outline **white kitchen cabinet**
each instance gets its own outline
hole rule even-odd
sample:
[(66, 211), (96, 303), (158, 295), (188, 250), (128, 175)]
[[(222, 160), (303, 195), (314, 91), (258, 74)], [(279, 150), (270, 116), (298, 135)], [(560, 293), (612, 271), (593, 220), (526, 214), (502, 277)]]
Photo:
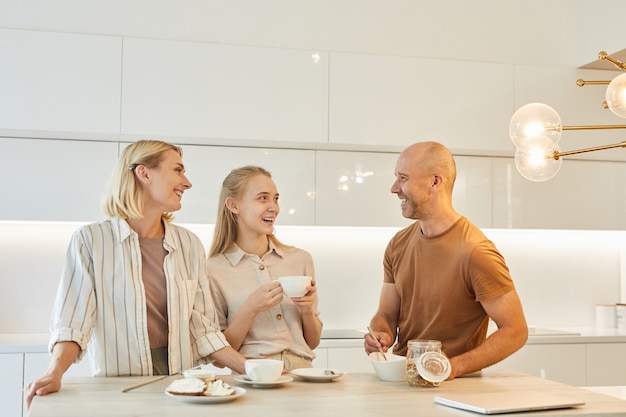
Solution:
[(363, 372), (374, 372), (373, 367), (364, 349), (361, 345), (360, 347), (338, 347), (328, 348), (328, 367), (332, 369), (343, 370), (356, 373)]
[(328, 366), (328, 348), (317, 348), (313, 350), (316, 355), (316, 358), (314, 358), (313, 363), (313, 367), (320, 368), (327, 368)]
[(6, 417), (18, 417), (22, 416), (23, 391), (23, 354), (19, 353), (12, 353), (8, 354), (0, 354), (0, 386), (0, 404), (2, 404), (2, 415)]
[[(97, 36), (46, 32), (0, 29), (0, 54), (2, 60), (0, 74), (0, 130), (7, 132), (15, 131), (34, 132), (54, 132), (66, 134), (85, 133), (100, 135), (119, 135), (122, 40), (118, 37)], [(65, 168), (72, 171), (72, 165)]]
[(118, 144), (113, 142), (103, 142), (14, 138), (0, 138), (0, 184), (6, 196), (5, 203), (0, 206), (0, 219), (5, 220), (81, 221), (96, 221), (104, 218), (100, 204), (107, 182), (118, 156)]
[(551, 180), (543, 182), (532, 182), (521, 176), (516, 170), (513, 158), (494, 158), (493, 181), (493, 228), (538, 229), (613, 230), (626, 230), (626, 162), (621, 162), (565, 160), (559, 172)]
[(487, 157), (479, 157), (457, 156), (455, 158), (457, 173), (452, 199), (455, 210), (479, 227), (484, 228), (492, 228), (492, 189), (493, 185), (492, 164), (493, 158)]
[(586, 344), (526, 344), (524, 347), (506, 359), (488, 368), (490, 369), (512, 370), (553, 380), (575, 386), (583, 386), (587, 385), (586, 359)]
[(198, 143), (199, 138), (269, 140), (327, 143), (328, 75), (328, 53), (322, 52), (173, 41), (125, 38), (124, 47), (122, 98), (122, 133), (129, 135), (158, 135), (185, 139), (186, 143)]
[(339, 53), (332, 53), (330, 64), (330, 93), (329, 142), (342, 143), (404, 146), (421, 140), (438, 140), (452, 148), (482, 150), (511, 150), (506, 138), (509, 120), (514, 110), (514, 69), (512, 65), (428, 59), (409, 57)]
[(587, 360), (586, 364), (587, 372), (587, 386), (601, 386), (626, 385), (626, 343), (599, 343), (597, 344), (587, 344)]
[[(0, 220), (94, 221), (103, 217), (98, 203), (117, 155), (118, 140), (158, 137), (189, 145), (190, 176), (197, 186), (186, 195), (178, 222), (213, 222), (218, 181), (226, 170), (244, 161), (266, 165), (274, 174), (286, 207), (279, 222), (286, 225), (355, 226), (405, 226), (397, 199), (389, 193), (397, 151), (411, 142), (439, 139), (457, 153), (458, 177), (453, 197), (455, 208), (478, 226), (496, 228), (626, 230), (626, 162), (608, 161), (603, 158), (626, 159), (626, 152), (620, 149), (581, 156), (595, 160), (565, 159), (561, 171), (550, 181), (536, 184), (521, 177), (514, 166), (513, 147), (506, 133), (513, 110), (527, 101), (544, 100), (558, 109), (566, 126), (583, 119), (585, 123), (617, 123), (615, 118), (591, 103), (602, 99), (594, 88), (568, 87), (577, 76), (610, 76), (616, 71), (592, 71), (524, 66), (514, 68), (502, 64), (449, 61), (397, 56), (339, 53), (162, 40), (0, 29), (0, 53), (8, 62), (0, 68), (0, 133), (3, 151), (0, 159), (2, 186), (17, 202), (0, 207)], [(587, 132), (565, 131), (560, 145), (564, 150), (588, 146), (590, 142), (615, 142), (616, 131)], [(231, 140), (242, 146), (258, 144), (264, 148), (241, 150), (227, 146)], [(270, 151), (265, 146), (283, 142), (286, 148)], [(453, 82), (461, 71), (469, 82)], [(112, 140), (107, 143), (65, 139)], [(213, 144), (202, 149), (193, 144)]]
[(315, 194), (316, 206), (316, 226), (405, 226), (411, 223), (402, 217), (400, 207), (400, 200), (390, 190), (394, 180), (394, 170), (398, 153), (340, 152), (318, 151), (316, 162), (316, 190)]
[(218, 200), (223, 180), (232, 169), (248, 165), (255, 165), (264, 168), (270, 172), (279, 192), (280, 213), (276, 225), (315, 225), (315, 151), (306, 150), (205, 146), (184, 145), (183, 150), (183, 159), (188, 177), (192, 184), (192, 188), (186, 191), (182, 199), (183, 208), (175, 213), (177, 222), (184, 223), (214, 224), (216, 220)]
[[(407, 226), (413, 221), (401, 217), (400, 201), (396, 195), (391, 193), (391, 188), (395, 179), (394, 170), (399, 153), (343, 152), (317, 151), (316, 168), (316, 226)], [(492, 215), (492, 158), (456, 156), (457, 178), (453, 194), (453, 203), (457, 211), (480, 227), (491, 227)]]

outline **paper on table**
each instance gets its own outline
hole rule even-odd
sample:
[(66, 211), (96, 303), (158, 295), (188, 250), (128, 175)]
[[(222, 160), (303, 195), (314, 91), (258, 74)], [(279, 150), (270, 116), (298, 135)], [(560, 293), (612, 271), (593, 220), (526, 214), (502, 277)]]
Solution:
[(585, 403), (581, 401), (544, 392), (532, 391), (502, 391), (500, 392), (478, 393), (450, 393), (434, 397), (435, 403), (451, 407), (475, 412), (483, 414), (495, 414), (512, 413), (524, 411), (547, 410), (552, 409), (569, 408), (584, 405)]

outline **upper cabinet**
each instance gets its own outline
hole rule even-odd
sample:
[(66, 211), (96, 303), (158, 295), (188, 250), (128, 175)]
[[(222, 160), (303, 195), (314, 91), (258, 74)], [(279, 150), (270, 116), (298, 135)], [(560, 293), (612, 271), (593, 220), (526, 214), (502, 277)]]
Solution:
[[(341, 152), (317, 151), (316, 186), (316, 225), (325, 226), (407, 226), (413, 221), (402, 216), (399, 198), (390, 191), (395, 178), (394, 171), (398, 153)], [(453, 194), (453, 202), (456, 210), (481, 227), (491, 227), (492, 179), (492, 159), (487, 157), (472, 157), (456, 156), (456, 161), (458, 174)]]
[(395, 195), (391, 194), (390, 189), (394, 180), (394, 168), (398, 154), (388, 153), (342, 152), (318, 151), (316, 163), (316, 224), (323, 226), (405, 226), (410, 223), (401, 216), (400, 201)]
[(323, 52), (152, 40), (126, 38), (124, 42), (124, 61), (122, 95), (122, 134), (129, 136), (163, 136), (185, 138), (185, 142), (198, 143), (211, 139), (261, 140), (327, 143), (328, 93), (328, 54)]
[(446, 143), (450, 148), (479, 151), (512, 150), (506, 139), (508, 124), (514, 105), (514, 67), (510, 65), (375, 55), (333, 53), (331, 57), (330, 74), (330, 100), (329, 142), (340, 143), (404, 146), (421, 140), (437, 140)]
[(185, 192), (182, 202), (183, 208), (175, 214), (177, 222), (188, 223), (214, 224), (216, 220), (219, 196), (223, 180), (232, 169), (248, 165), (260, 166), (270, 172), (279, 192), (280, 214), (277, 221), (277, 225), (315, 225), (315, 151), (301, 150), (248, 148), (183, 145), (183, 156), (187, 176), (193, 187)]
[(104, 215), (100, 205), (101, 199), (118, 155), (118, 144), (112, 142), (30, 139), (20, 138), (0, 138), (0, 184), (6, 196), (0, 206), (0, 220), (82, 221), (100, 221)]
[(16, 131), (53, 133), (57, 138), (61, 134), (72, 136), (77, 133), (110, 137), (119, 134), (119, 128), (122, 39), (115, 37), (96, 36), (0, 29), (0, 55), (2, 62), (0, 70), (0, 131), (9, 136)]
[[(99, 201), (121, 146), (141, 138), (160, 138), (184, 146), (186, 167), (194, 187), (184, 196), (184, 208), (175, 216), (180, 223), (214, 223), (221, 181), (232, 168), (248, 164), (260, 165), (272, 172), (281, 195), (281, 225), (354, 226), (403, 226), (411, 222), (401, 216), (398, 198), (390, 193), (396, 158), (401, 149), (416, 141), (437, 140), (448, 146), (456, 156), (458, 173), (452, 201), (457, 211), (482, 228), (619, 229), (626, 228), (626, 152), (620, 149), (566, 158), (558, 175), (544, 184), (527, 181), (514, 169), (514, 147), (508, 136), (508, 124), (515, 109), (529, 102), (544, 102), (560, 112), (564, 125), (617, 124), (615, 117), (601, 107), (603, 88), (575, 86), (575, 79), (610, 79), (617, 72), (368, 54), (272, 48), (179, 41), (0, 29), (0, 127), (2, 184), (19, 202), (0, 208), (0, 220), (95, 220), (102, 217)], [(559, 146), (565, 151), (618, 141), (616, 131), (565, 131)]]
[(535, 229), (626, 230), (626, 162), (588, 161), (569, 160), (564, 162), (558, 174), (547, 182), (531, 182), (522, 177), (516, 170), (514, 160), (510, 158), (495, 158), (493, 180), (493, 228)]

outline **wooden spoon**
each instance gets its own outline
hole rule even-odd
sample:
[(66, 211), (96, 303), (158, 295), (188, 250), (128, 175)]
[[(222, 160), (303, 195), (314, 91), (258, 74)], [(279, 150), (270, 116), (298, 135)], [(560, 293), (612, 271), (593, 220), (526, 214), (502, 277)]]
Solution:
[[(368, 326), (367, 328), (370, 334), (374, 340), (378, 340), (371, 328)], [(379, 347), (379, 351), (383, 357), (385, 361), (389, 360), (387, 359), (385, 354), (382, 349), (382, 347)]]

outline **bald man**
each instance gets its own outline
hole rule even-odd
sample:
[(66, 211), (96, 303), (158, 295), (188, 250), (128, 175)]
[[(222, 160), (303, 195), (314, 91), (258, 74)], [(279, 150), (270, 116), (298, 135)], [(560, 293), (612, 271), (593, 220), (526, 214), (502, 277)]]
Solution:
[[(420, 142), (407, 147), (398, 158), (391, 192), (398, 196), (403, 217), (415, 220), (413, 224), (398, 232), (387, 245), (384, 258), (384, 277), (378, 309), (370, 323), (376, 337), (365, 335), (365, 349), (368, 354), (382, 348), (385, 352), (398, 340), (393, 353), (406, 356), (408, 341), (412, 339), (433, 339), (442, 341), (442, 350), (450, 359), (452, 370), (449, 379), (480, 370), (502, 360), (522, 347), (527, 340), (528, 330), (521, 303), (504, 259), (495, 246), (474, 224), (453, 209), (452, 194), (456, 173), (454, 157), (444, 145), (436, 142)], [(497, 330), (487, 337), (489, 318), (495, 322)]]

